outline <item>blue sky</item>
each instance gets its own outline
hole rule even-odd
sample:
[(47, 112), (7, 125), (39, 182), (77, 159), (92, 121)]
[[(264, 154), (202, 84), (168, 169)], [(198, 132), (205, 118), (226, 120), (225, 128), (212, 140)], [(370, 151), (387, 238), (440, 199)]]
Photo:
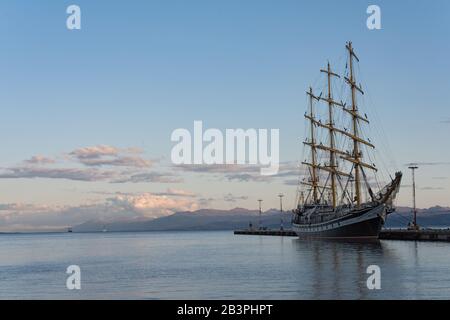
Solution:
[[(418, 172), (420, 206), (450, 205), (448, 194), (450, 186), (449, 109), (450, 4), (447, 0), (426, 1), (156, 1), (4, 1), (0, 5), (0, 89), (1, 106), (0, 132), (2, 151), (0, 167), (9, 169), (38, 154), (59, 159), (80, 148), (103, 145), (124, 149), (134, 147), (142, 149), (139, 157), (153, 160), (168, 173), (175, 170), (168, 165), (171, 150), (170, 133), (177, 128), (192, 128), (194, 120), (202, 120), (207, 128), (280, 128), (281, 162), (300, 161), (299, 137), (304, 133), (305, 91), (328, 60), (333, 63), (345, 56), (345, 41), (352, 40), (360, 59), (362, 81), (389, 140), (390, 149), (399, 169), (406, 171), (404, 164), (410, 162), (429, 163)], [(264, 197), (269, 208), (277, 205), (276, 193), (283, 192), (290, 207), (294, 203), (295, 187), (279, 182), (232, 182), (193, 173), (176, 172), (183, 175), (184, 183), (130, 183), (112, 184), (107, 181), (81, 181), (41, 178), (0, 179), (0, 203), (28, 203), (44, 205), (80, 205), (90, 201), (104, 201), (100, 192), (120, 192), (127, 193), (162, 192), (168, 188), (191, 191), (204, 198), (215, 198), (210, 206), (226, 208), (234, 206), (253, 207), (258, 197)], [(80, 5), (82, 13), (82, 30), (70, 31), (66, 28), (66, 8), (71, 4)], [(379, 4), (382, 15), (382, 30), (368, 30), (366, 9), (369, 4)], [(404, 187), (398, 202), (404, 205), (410, 202), (409, 189)], [(241, 200), (233, 201), (219, 200), (229, 193)], [(407, 174), (404, 182), (406, 186), (411, 182)]]

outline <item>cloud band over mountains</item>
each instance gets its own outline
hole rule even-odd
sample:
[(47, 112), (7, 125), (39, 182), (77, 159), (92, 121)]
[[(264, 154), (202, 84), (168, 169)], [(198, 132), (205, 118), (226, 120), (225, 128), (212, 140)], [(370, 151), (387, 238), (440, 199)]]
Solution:
[(6, 168), (0, 169), (0, 179), (33, 179), (37, 178), (54, 179), (61, 179), (90, 182), (99, 181), (104, 181), (112, 183), (149, 183), (153, 182), (162, 183), (176, 183), (184, 181), (181, 177), (176, 177), (174, 173), (169, 173), (150, 171), (156, 161), (148, 159), (142, 157), (142, 150), (135, 148), (120, 148), (104, 145), (100, 145), (90, 147), (78, 148), (61, 157), (57, 160), (54, 158), (38, 155), (34, 156), (27, 160), (23, 161), (23, 164)]

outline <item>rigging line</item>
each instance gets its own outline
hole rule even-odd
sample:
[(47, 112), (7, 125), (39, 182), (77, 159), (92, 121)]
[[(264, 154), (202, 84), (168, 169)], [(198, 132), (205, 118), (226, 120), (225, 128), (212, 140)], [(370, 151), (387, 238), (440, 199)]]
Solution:
[[(302, 191), (306, 190), (308, 191), (308, 189), (304, 188), (304, 186), (300, 184), (301, 176), (300, 174), (299, 179), (299, 183), (297, 187), (297, 189), (296, 200), (298, 204), (300, 201), (300, 192), (304, 192)], [(301, 155), (300, 159), (304, 159), (304, 157), (309, 157), (309, 152), (310, 150), (304, 147), (300, 149), (300, 155)], [(308, 121), (304, 118), (303, 117), (304, 125), (304, 131), (302, 137), (307, 137), (308, 123), (307, 124)], [(305, 100), (304, 105), (308, 105), (308, 98), (306, 94), (305, 95)], [(303, 172), (305, 171), (303, 167), (299, 165), (299, 170), (303, 170)], [(306, 199), (308, 199), (309, 195), (311, 194), (311, 190), (309, 190), (308, 195)], [(305, 198), (304, 201), (306, 201)]]
[(362, 175), (366, 185), (367, 189), (367, 191), (369, 195), (370, 196), (372, 201), (374, 200), (374, 195), (369, 183), (367, 179), (367, 177), (364, 169), (362, 168), (364, 167), (359, 168), (361, 169)]
[[(368, 150), (368, 148), (364, 147), (365, 154), (366, 154), (368, 159), (373, 163), (381, 162), (382, 164), (381, 168), (379, 167), (377, 168), (381, 170), (383, 174), (386, 169), (387, 172), (387, 167), (384, 161), (383, 157), (378, 157), (379, 153), (379, 149), (373, 150)], [(375, 127), (376, 132), (378, 127), (379, 126), (364, 126), (366, 127), (361, 127), (361, 130), (363, 134), (369, 137), (369, 136), (376, 139), (376, 137), (380, 135), (371, 134), (374, 128)], [(361, 102), (360, 107), (361, 105), (361, 110), (363, 111), (370, 112), (365, 110), (366, 104), (366, 100), (364, 96), (363, 95)], [(378, 188), (381, 188), (378, 178), (379, 177), (375, 174), (374, 174), (376, 185), (377, 183)]]
[[(378, 177), (378, 175), (377, 174), (373, 174), (378, 191), (379, 189), (380, 191), (381, 187)], [(371, 162), (376, 163), (377, 161), (375, 159), (375, 152), (374, 154), (370, 154), (369, 152), (368, 157), (370, 161)], [(371, 157), (373, 156), (374, 158)]]
[[(307, 134), (308, 128), (308, 123), (307, 119), (303, 118), (304, 124), (304, 130), (302, 138), (303, 137), (307, 137), (309, 135)], [(301, 156), (302, 154), (301, 160), (305, 154), (306, 156), (306, 148), (302, 147), (304, 148), (301, 148)], [(307, 105), (309, 101), (308, 100), (307, 95), (305, 95), (305, 105)]]
[[(385, 131), (384, 130), (383, 126), (379, 125), (381, 126), (376, 126), (376, 129), (379, 129), (382, 136), (381, 139), (387, 153), (389, 153), (391, 159), (390, 159), (396, 170), (397, 168), (398, 170), (398, 165), (395, 158), (394, 159), (393, 154), (391, 151), (391, 147)], [(370, 110), (372, 110), (378, 124), (381, 124), (380, 118), (377, 109), (378, 108), (374, 108), (374, 104), (371, 93), (369, 93), (371, 92), (366, 90), (367, 99), (370, 106)], [(364, 76), (361, 70), (360, 72), (360, 76), (362, 80), (366, 78)]]
[[(327, 188), (322, 188), (322, 192), (320, 193), (319, 202), (320, 204), (320, 200), (323, 200), (323, 195), (326, 189)], [(329, 175), (324, 185), (327, 185), (328, 181), (328, 180), (330, 176)]]
[(347, 196), (347, 201), (348, 199), (351, 203), (351, 198), (349, 193), (348, 195), (348, 190), (346, 190), (348, 184), (348, 180), (346, 186), (344, 189), (342, 185), (340, 175), (338, 179), (337, 178), (340, 188), (341, 186), (342, 193), (343, 197), (342, 195), (341, 202), (340, 202), (341, 204), (344, 199), (344, 195)]
[[(347, 180), (346, 184), (344, 190), (343, 188), (344, 192), (342, 194), (340, 202), (342, 203), (344, 199), (344, 196), (348, 196), (350, 203), (351, 205), (353, 202), (353, 200), (350, 194), (348, 194), (348, 185), (350, 181), (353, 178), (349, 177)], [(351, 175), (354, 169), (354, 164), (351, 169), (350, 173)]]
[(387, 167), (383, 157), (378, 157), (379, 154), (380, 156), (380, 152), (379, 148), (376, 149), (371, 152), (365, 148), (366, 152), (369, 159), (372, 163), (378, 163), (382, 165), (376, 167), (379, 169), (378, 175), (376, 175), (373, 176), (375, 176), (378, 188), (382, 188), (379, 182), (378, 177), (380, 175), (384, 177), (387, 176), (388, 172), (388, 167)]
[(313, 88), (315, 88), (320, 80), (321, 80), (322, 75), (320, 74), (318, 74), (314, 80), (311, 86)]
[(405, 217), (401, 214), (395, 211), (391, 214), (395, 214), (406, 222), (408, 223), (410, 222), (410, 218)]
[(296, 189), (295, 198), (294, 207), (298, 207), (298, 205), (300, 201), (300, 195), (301, 189), (300, 191), (301, 179), (301, 167), (299, 166), (297, 166), (297, 171), (298, 169), (299, 174), (297, 178), (297, 185)]
[(308, 203), (308, 201), (312, 193), (312, 189), (308, 189), (308, 193), (306, 199), (305, 197), (304, 203)]

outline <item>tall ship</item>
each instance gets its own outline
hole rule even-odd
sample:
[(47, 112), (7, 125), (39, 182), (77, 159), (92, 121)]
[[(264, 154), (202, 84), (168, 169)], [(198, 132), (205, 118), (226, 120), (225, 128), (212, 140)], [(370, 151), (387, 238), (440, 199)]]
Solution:
[(296, 209), (293, 210), (293, 230), (301, 237), (324, 238), (377, 238), (387, 216), (395, 210), (393, 203), (400, 187), (402, 172), (397, 172), (384, 181), (377, 178), (379, 169), (373, 156), (375, 146), (367, 135), (371, 126), (367, 114), (362, 112), (358, 102), (359, 98), (364, 94), (361, 84), (357, 81), (355, 69), (359, 60), (350, 41), (346, 44), (345, 69), (342, 76), (334, 72), (329, 62), (321, 72), (325, 77), (325, 82), (320, 93), (315, 93), (311, 87), (307, 92), (308, 109), (305, 115), (307, 126), (307, 136), (304, 142), (304, 161), (302, 161), (302, 177), (300, 178)]

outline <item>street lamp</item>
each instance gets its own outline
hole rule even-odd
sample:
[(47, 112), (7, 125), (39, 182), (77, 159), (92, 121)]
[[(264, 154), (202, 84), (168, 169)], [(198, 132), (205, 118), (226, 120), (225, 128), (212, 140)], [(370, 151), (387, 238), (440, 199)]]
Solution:
[(280, 229), (282, 232), (284, 228), (283, 225), (283, 214), (282, 199), (284, 196), (284, 195), (280, 193), (278, 196), (280, 199), (280, 205), (281, 221)]
[(261, 219), (262, 211), (262, 207), (261, 205), (263, 200), (261, 199), (258, 200), (259, 204), (259, 230), (263, 229), (262, 228), (262, 223)]
[(417, 218), (416, 199), (416, 194), (415, 175), (415, 170), (419, 168), (416, 166), (407, 167), (412, 170), (413, 188), (413, 218), (412, 229), (417, 230), (419, 229), (419, 226), (417, 224)]

